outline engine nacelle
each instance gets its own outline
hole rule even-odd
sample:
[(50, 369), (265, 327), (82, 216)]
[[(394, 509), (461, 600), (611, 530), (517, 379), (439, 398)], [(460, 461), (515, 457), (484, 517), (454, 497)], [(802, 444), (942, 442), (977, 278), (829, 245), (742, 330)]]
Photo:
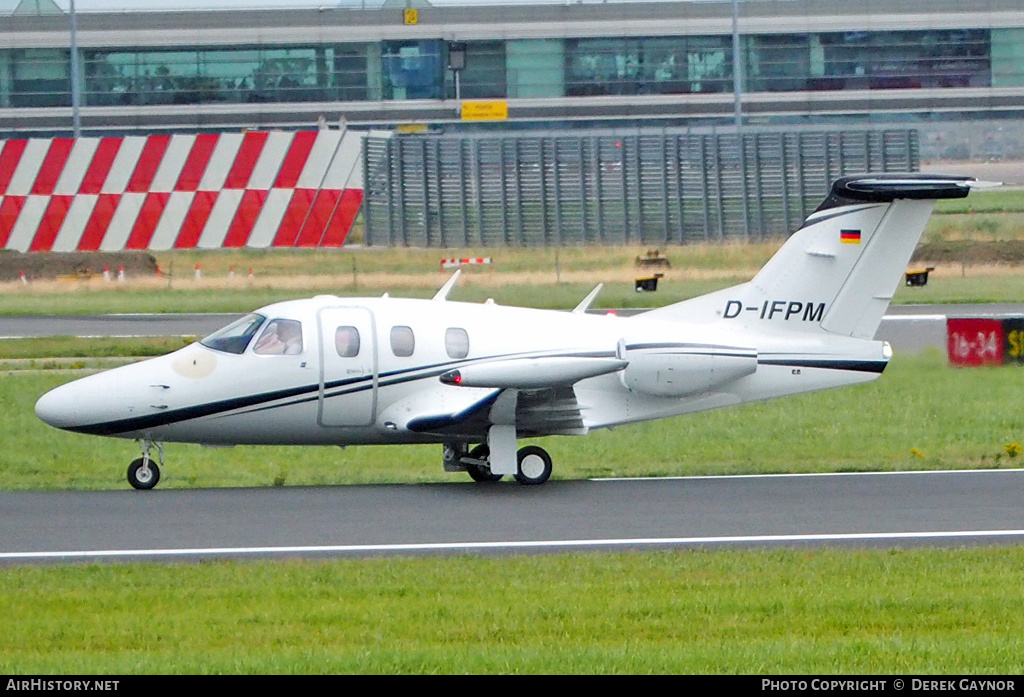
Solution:
[(679, 397), (701, 393), (754, 373), (757, 367), (757, 353), (755, 349), (738, 347), (690, 345), (684, 344), (644, 345), (629, 346), (624, 343), (620, 345), (620, 355), (630, 364), (620, 373), (623, 384), (630, 390), (654, 396), (669, 397)]

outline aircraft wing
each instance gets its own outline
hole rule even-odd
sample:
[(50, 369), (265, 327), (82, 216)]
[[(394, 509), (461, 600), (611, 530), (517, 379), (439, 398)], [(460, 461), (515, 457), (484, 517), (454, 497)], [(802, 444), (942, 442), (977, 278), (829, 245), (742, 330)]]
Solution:
[(571, 386), (523, 391), (496, 389), (471, 391), (478, 393), (460, 409), (439, 411), (432, 413), (420, 413), (404, 425), (408, 430), (419, 433), (443, 434), (456, 437), (486, 438), (487, 430), (493, 423), (492, 408), (503, 393), (515, 392), (515, 421), (518, 434), (523, 437), (558, 434), (563, 435), (576, 435), (586, 433), (581, 407)]
[(483, 437), (496, 419), (492, 409), (502, 395), (514, 395), (514, 419), (519, 435), (572, 434), (585, 432), (581, 410), (572, 386), (581, 380), (623, 370), (629, 363), (608, 355), (544, 356), (484, 361), (469, 364), (442, 374), (439, 380), (444, 384), (461, 388), (453, 392), (448, 405), (439, 406), (436, 401), (408, 409), (417, 414), (406, 423), (406, 428), (413, 432)]

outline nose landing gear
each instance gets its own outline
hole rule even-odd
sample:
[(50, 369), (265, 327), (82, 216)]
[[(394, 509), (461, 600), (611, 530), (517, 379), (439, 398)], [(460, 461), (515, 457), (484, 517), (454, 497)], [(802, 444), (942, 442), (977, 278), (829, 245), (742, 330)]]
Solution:
[[(146, 490), (154, 488), (160, 480), (160, 468), (164, 463), (163, 447), (160, 443), (143, 439), (139, 439), (139, 443), (142, 451), (142, 457), (135, 460), (129, 465), (127, 472), (127, 478), (130, 485), (134, 488), (140, 490)], [(150, 450), (154, 445), (157, 449), (160, 467), (150, 459)]]

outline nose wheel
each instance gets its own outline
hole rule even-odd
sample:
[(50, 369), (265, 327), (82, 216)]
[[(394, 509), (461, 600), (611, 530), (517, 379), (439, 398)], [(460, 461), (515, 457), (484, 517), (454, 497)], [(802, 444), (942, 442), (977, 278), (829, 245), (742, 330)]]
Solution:
[(163, 463), (163, 449), (161, 444), (143, 439), (140, 443), (142, 450), (142, 457), (136, 459), (129, 466), (127, 472), (127, 478), (130, 485), (136, 490), (146, 490), (154, 488), (160, 480), (160, 466), (150, 458), (150, 450), (152, 446), (156, 446), (161, 466)]

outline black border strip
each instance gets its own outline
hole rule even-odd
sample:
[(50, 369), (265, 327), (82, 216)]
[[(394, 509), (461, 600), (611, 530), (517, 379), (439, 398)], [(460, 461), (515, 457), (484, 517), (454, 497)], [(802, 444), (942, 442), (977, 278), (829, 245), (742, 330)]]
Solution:
[(882, 374), (889, 361), (826, 359), (763, 359), (758, 361), (758, 365), (767, 365), (793, 367), (801, 367), (877, 373)]

